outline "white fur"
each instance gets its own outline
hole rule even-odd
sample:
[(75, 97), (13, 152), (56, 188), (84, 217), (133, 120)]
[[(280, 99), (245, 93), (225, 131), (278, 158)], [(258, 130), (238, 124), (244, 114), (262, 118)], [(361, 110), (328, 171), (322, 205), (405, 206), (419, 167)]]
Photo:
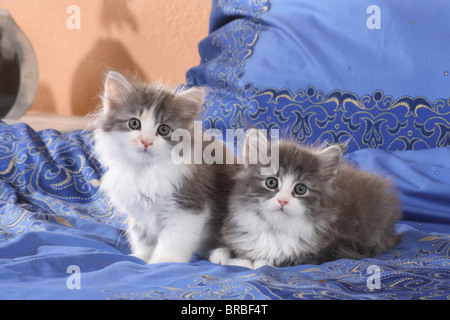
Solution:
[[(229, 249), (225, 248), (221, 247), (223, 248), (218, 248), (212, 251), (209, 258), (209, 261), (216, 264), (227, 265), (239, 266), (248, 268), (255, 269), (254, 264), (250, 260), (242, 258), (231, 258), (231, 253)], [(259, 267), (269, 263), (265, 263), (257, 266)]]
[(217, 248), (212, 251), (209, 257), (209, 261), (216, 264), (220, 264), (225, 265), (231, 257), (231, 253), (229, 249), (227, 248), (225, 248), (221, 247), (223, 248)]
[[(200, 244), (204, 227), (209, 216), (209, 211), (198, 213), (183, 209), (176, 205), (172, 197), (181, 188), (184, 178), (193, 178), (192, 166), (186, 165), (175, 165), (170, 158), (171, 146), (161, 137), (154, 135), (156, 125), (150, 111), (140, 118), (143, 130), (124, 132), (106, 132), (99, 129), (95, 131), (95, 148), (100, 160), (108, 168), (101, 180), (101, 187), (115, 207), (128, 216), (128, 228), (127, 233), (133, 254), (149, 263), (172, 262), (188, 262), (192, 255)], [(136, 225), (145, 230), (147, 238), (143, 238), (132, 229)], [(146, 150), (140, 140), (142, 138), (152, 140), (153, 144)], [(148, 244), (154, 242), (153, 246)]]
[(140, 258), (150, 263), (175, 261), (182, 262), (188, 262), (200, 241), (202, 230), (208, 217), (208, 213), (196, 213), (181, 209), (172, 201), (172, 194), (180, 188), (182, 178), (192, 174), (189, 169), (182, 165), (178, 166), (173, 165), (169, 160), (147, 167), (143, 170), (139, 170), (113, 167), (106, 172), (101, 181), (101, 187), (111, 200), (111, 203), (128, 216), (129, 224), (138, 223), (150, 235), (158, 239), (154, 253), (152, 247), (147, 248), (147, 242), (139, 240), (138, 236), (134, 234), (132, 228), (128, 227), (128, 234), (133, 253)]
[(148, 261), (149, 263), (172, 262), (189, 262), (192, 255), (198, 248), (201, 242), (208, 213), (199, 214), (180, 209), (175, 211), (163, 222), (163, 227), (158, 235), (158, 242), (152, 256)]
[[(279, 188), (269, 200), (261, 202), (258, 208), (252, 207), (246, 207), (239, 203), (232, 204), (231, 209), (231, 217), (233, 225), (237, 225), (239, 230), (234, 234), (241, 234), (243, 235), (230, 240), (235, 244), (241, 248), (246, 248), (246, 258), (239, 257), (234, 259), (229, 259), (225, 250), (221, 250), (215, 251), (213, 257), (216, 263), (245, 266), (250, 266), (255, 269), (265, 265), (273, 265), (277, 261), (281, 260), (289, 256), (294, 252), (297, 254), (310, 252), (315, 246), (317, 242), (315, 230), (312, 224), (305, 216), (305, 209), (297, 198), (291, 195), (296, 182), (293, 176), (285, 176), (283, 180), (279, 179)], [(288, 201), (288, 204), (282, 209), (277, 200), (281, 198)], [(259, 209), (261, 217), (255, 212)], [(299, 237), (303, 240), (299, 242)]]

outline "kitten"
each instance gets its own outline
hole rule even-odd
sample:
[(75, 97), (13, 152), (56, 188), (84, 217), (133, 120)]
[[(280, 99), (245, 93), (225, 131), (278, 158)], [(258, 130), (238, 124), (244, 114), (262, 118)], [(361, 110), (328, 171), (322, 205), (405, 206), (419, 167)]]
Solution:
[(227, 175), (232, 166), (182, 163), (178, 164), (171, 160), (171, 150), (178, 141), (171, 141), (171, 135), (176, 129), (183, 129), (192, 132), (194, 122), (197, 118), (202, 105), (204, 94), (203, 89), (196, 88), (173, 90), (158, 84), (150, 84), (130, 81), (114, 70), (107, 74), (105, 83), (102, 108), (93, 117), (91, 127), (94, 131), (95, 149), (100, 161), (107, 169), (101, 180), (101, 188), (116, 208), (127, 215), (127, 236), (133, 254), (149, 263), (174, 262), (188, 262), (194, 252), (205, 256), (211, 245), (218, 215), (226, 210), (226, 198), (229, 187)]
[[(398, 244), (402, 236), (396, 234), (394, 227), (401, 214), (398, 198), (391, 183), (377, 175), (359, 170), (342, 160), (344, 145), (332, 145), (326, 148), (316, 148), (301, 146), (289, 141), (280, 141), (278, 145), (279, 153), (279, 169), (268, 176), (260, 175), (260, 164), (244, 164), (241, 169), (230, 197), (230, 209), (224, 220), (221, 232), (221, 247), (213, 251), (209, 259), (214, 263), (240, 265), (255, 269), (263, 265), (270, 265), (281, 267), (303, 264), (318, 264), (328, 261), (344, 258), (355, 259), (374, 256)], [(258, 151), (259, 145), (246, 140), (246, 147), (254, 151)]]

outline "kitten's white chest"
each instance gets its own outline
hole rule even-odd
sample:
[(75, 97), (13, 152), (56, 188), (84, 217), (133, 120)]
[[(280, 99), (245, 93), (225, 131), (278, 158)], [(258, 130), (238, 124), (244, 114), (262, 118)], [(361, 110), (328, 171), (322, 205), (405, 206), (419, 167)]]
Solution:
[(257, 217), (255, 213), (250, 215), (248, 211), (234, 216), (239, 217), (238, 224), (245, 235), (241, 238), (233, 239), (241, 246), (246, 248), (248, 256), (255, 260), (260, 259), (268, 261), (272, 263), (300, 254), (310, 252), (312, 248), (316, 245), (315, 233), (313, 225), (300, 220), (299, 221), (293, 220), (289, 222), (279, 223), (283, 227), (271, 225)]
[(162, 214), (173, 209), (174, 203), (172, 197), (173, 193), (181, 188), (184, 178), (190, 172), (183, 166), (178, 166), (171, 163), (159, 163), (140, 170), (116, 167), (110, 168), (103, 177), (101, 187), (107, 194), (113, 204), (125, 213), (139, 219), (148, 219), (152, 212)]
[(254, 255), (260, 258), (265, 260), (272, 261), (282, 260), (288, 257), (302, 252), (306, 252), (309, 250), (309, 246), (303, 246), (299, 239), (292, 234), (274, 233), (270, 231), (266, 230), (255, 230), (253, 236), (255, 239), (255, 244), (252, 250)]

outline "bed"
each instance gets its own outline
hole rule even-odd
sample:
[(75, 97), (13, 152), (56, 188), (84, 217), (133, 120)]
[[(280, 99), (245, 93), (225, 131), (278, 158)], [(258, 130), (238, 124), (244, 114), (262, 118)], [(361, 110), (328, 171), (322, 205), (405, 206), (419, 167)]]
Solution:
[(132, 255), (124, 237), (124, 219), (113, 210), (98, 189), (104, 169), (94, 154), (92, 137), (89, 131), (75, 130), (63, 133), (52, 129), (36, 131), (24, 123), (8, 124), (0, 122), (0, 299), (179, 299), (183, 300), (294, 299), (450, 299), (450, 81), (448, 60), (443, 52), (450, 52), (450, 43), (444, 40), (450, 31), (443, 14), (449, 5), (444, 1), (436, 1), (436, 7), (427, 7), (418, 0), (381, 2), (377, 7), (366, 1), (319, 1), (295, 0), (279, 2), (265, 0), (251, 1), (213, 1), (209, 35), (198, 45), (202, 62), (188, 71), (186, 82), (191, 85), (202, 85), (209, 88), (202, 117), (206, 128), (244, 128), (250, 125), (267, 129), (274, 128), (302, 143), (350, 141), (345, 158), (359, 167), (392, 178), (401, 196), (403, 216), (395, 228), (404, 235), (400, 245), (373, 258), (354, 260), (342, 259), (321, 264), (276, 268), (268, 266), (253, 270), (242, 267), (215, 265), (196, 256), (188, 263), (167, 263), (148, 265)]

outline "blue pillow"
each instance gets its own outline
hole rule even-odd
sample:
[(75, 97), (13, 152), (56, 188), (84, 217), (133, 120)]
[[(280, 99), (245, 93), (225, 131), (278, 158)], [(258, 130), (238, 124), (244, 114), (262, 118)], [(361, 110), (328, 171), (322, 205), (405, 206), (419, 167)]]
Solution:
[(280, 135), (293, 137), (304, 143), (350, 141), (349, 149), (377, 148), (387, 150), (406, 150), (438, 147), (450, 145), (450, 48), (448, 15), (450, 4), (447, 0), (433, 1), (433, 6), (420, 0), (398, 1), (372, 1), (294, 0), (272, 1), (215, 0), (212, 7), (209, 35), (198, 44), (202, 63), (188, 71), (187, 79), (190, 84), (208, 86), (208, 90), (203, 117), (205, 127), (218, 129), (256, 127), (266, 129), (280, 129)]

